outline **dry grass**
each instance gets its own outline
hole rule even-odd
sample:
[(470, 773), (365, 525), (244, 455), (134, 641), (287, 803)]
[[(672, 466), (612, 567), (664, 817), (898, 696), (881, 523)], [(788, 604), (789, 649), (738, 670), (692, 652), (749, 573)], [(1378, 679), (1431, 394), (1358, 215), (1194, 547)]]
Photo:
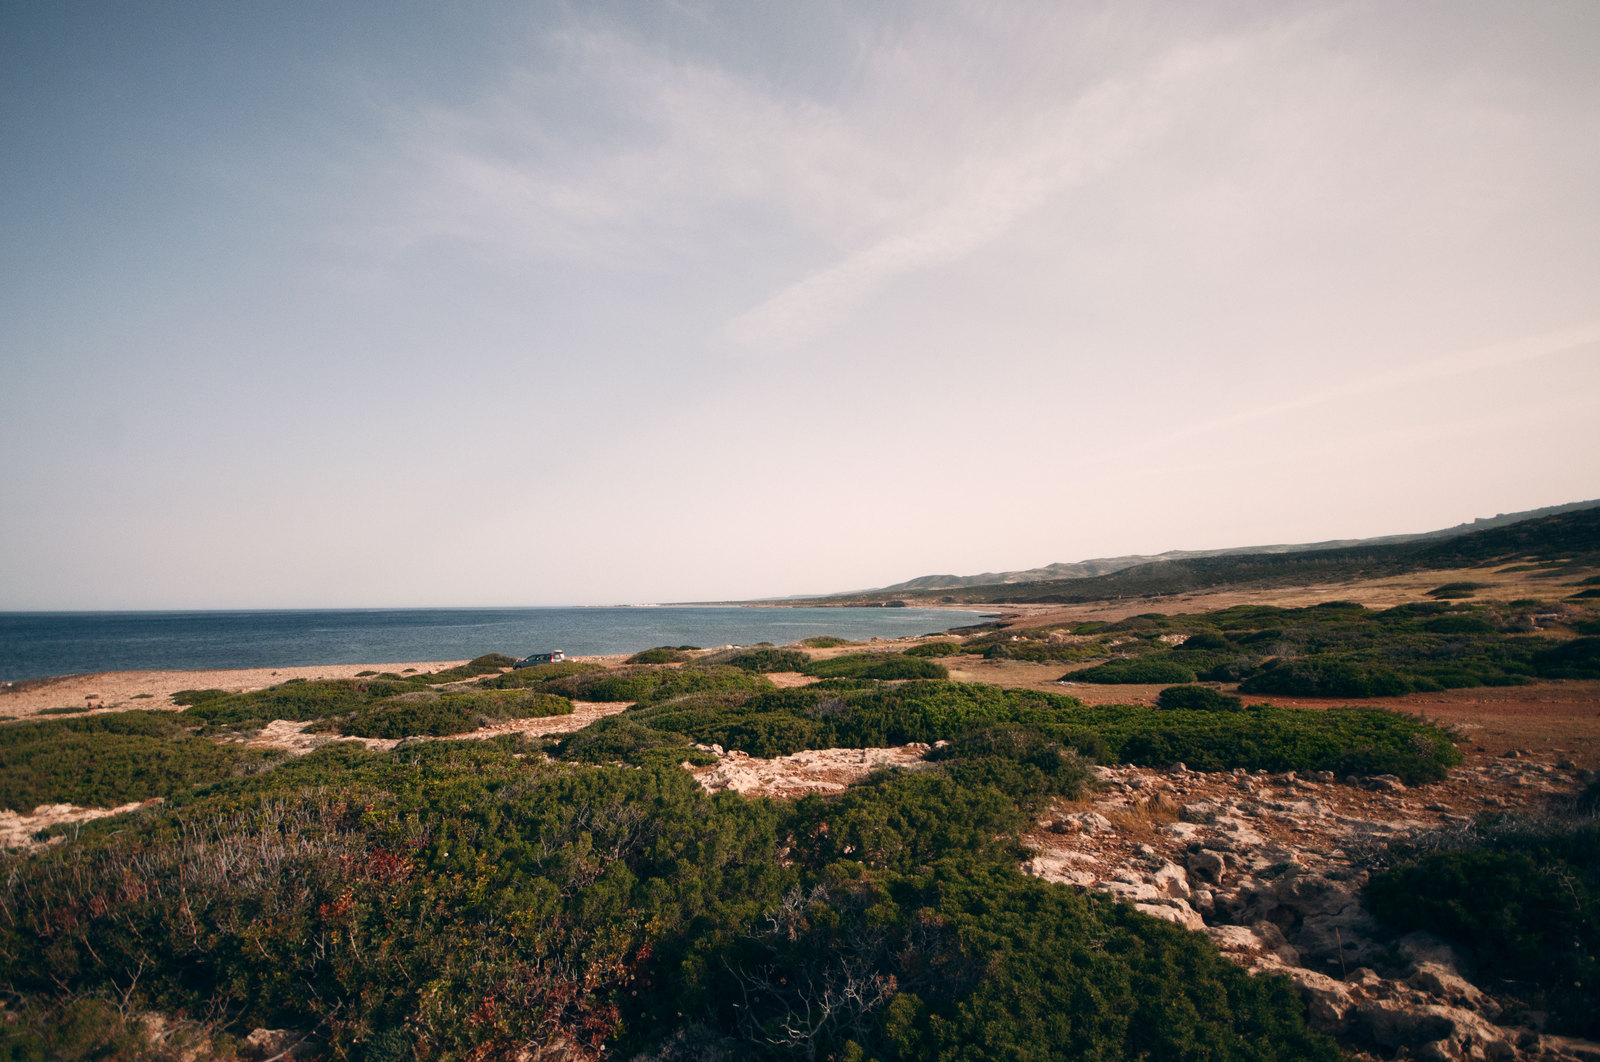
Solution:
[(1105, 810), (1105, 814), (1122, 836), (1136, 842), (1148, 842), (1157, 838), (1162, 828), (1178, 820), (1179, 810), (1176, 804), (1164, 795), (1157, 794), (1144, 798), (1136, 798), (1132, 804), (1123, 809)]

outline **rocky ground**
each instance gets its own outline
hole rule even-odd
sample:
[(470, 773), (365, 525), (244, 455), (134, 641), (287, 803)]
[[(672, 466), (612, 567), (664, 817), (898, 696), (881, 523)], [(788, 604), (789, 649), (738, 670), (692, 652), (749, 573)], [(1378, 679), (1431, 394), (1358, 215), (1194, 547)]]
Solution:
[(1471, 968), (1447, 944), (1426, 934), (1390, 935), (1366, 912), (1361, 899), (1368, 859), (1393, 841), (1465, 825), (1483, 810), (1536, 810), (1550, 798), (1575, 791), (1582, 781), (1574, 766), (1515, 754), (1471, 760), (1442, 783), (1410, 789), (1393, 777), (1340, 780), (1331, 775), (1203, 774), (1184, 769), (1095, 768), (1102, 784), (1091, 800), (1058, 809), (1027, 839), (1037, 852), (1023, 869), (1041, 877), (1111, 894), (1149, 914), (1207, 933), (1223, 952), (1253, 971), (1286, 975), (1306, 998), (1313, 1022), (1352, 1048), (1375, 1056), (1439, 1060), (1485, 1059), (1600, 1060), (1600, 1045), (1547, 1035), (1539, 1013), (1509, 1011), (1471, 981)]
[[(1508, 1010), (1473, 982), (1470, 965), (1447, 944), (1427, 934), (1389, 934), (1366, 911), (1360, 898), (1370, 860), (1394, 842), (1468, 826), (1479, 812), (1536, 812), (1552, 799), (1575, 793), (1588, 776), (1569, 759), (1513, 750), (1498, 757), (1473, 756), (1441, 783), (1412, 788), (1391, 776), (1341, 780), (1330, 774), (1200, 773), (1178, 765), (1168, 770), (1096, 766), (1099, 788), (1085, 801), (1058, 805), (1025, 839), (1035, 853), (1022, 869), (1047, 880), (1106, 892), (1144, 912), (1207, 934), (1225, 954), (1254, 972), (1288, 976), (1306, 999), (1313, 1023), (1367, 1057), (1431, 1060), (1524, 1059), (1546, 1062), (1600, 1062), (1600, 1045), (1546, 1034), (1541, 1014)], [(837, 791), (881, 766), (917, 766), (928, 747), (816, 751), (765, 760), (709, 746), (719, 762), (693, 771), (708, 790), (780, 797)]]

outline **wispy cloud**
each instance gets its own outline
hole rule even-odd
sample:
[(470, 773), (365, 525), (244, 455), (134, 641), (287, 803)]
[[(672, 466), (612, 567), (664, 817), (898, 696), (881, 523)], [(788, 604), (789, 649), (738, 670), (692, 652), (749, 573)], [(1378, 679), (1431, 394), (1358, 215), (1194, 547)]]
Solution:
[(1183, 112), (1196, 82), (1236, 61), (1243, 42), (1221, 41), (1208, 45), (1184, 47), (1153, 62), (1135, 75), (1114, 77), (1097, 84), (1069, 104), (1027, 121), (1031, 137), (998, 157), (968, 158), (958, 168), (941, 202), (912, 217), (875, 242), (795, 282), (729, 323), (725, 336), (738, 347), (767, 352), (797, 346), (828, 330), (898, 277), (958, 260), (1002, 237), (1042, 204), (1118, 164), (1167, 128)]

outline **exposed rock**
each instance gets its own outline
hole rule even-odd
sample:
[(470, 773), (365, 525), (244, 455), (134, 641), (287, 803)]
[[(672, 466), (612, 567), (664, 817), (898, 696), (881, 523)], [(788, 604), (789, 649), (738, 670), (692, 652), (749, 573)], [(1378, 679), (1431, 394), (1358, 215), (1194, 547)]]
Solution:
[[(1547, 1062), (1600, 1062), (1600, 1049), (1494, 1023), (1503, 1015), (1496, 1001), (1472, 982), (1472, 972), (1445, 942), (1423, 933), (1394, 938), (1365, 911), (1360, 854), (1397, 839), (1470, 821), (1478, 807), (1521, 808), (1550, 790), (1574, 791), (1582, 780), (1534, 760), (1512, 758), (1458, 769), (1450, 784), (1410, 790), (1394, 776), (1354, 779), (1340, 786), (1330, 772), (1300, 774), (1163, 772), (1124, 766), (1096, 771), (1105, 783), (1091, 811), (1075, 809), (1033, 837), (1045, 847), (1024, 868), (1042, 877), (1103, 891), (1149, 915), (1205, 932), (1223, 953), (1252, 971), (1284, 973), (1297, 985), (1315, 1025), (1337, 1036), (1349, 1048), (1402, 1059), (1490, 1060), (1524, 1058)], [(1171, 793), (1180, 807), (1178, 822), (1150, 824), (1115, 815), (1158, 793)], [(1105, 821), (1087, 828), (1082, 821), (1092, 814)], [(1112, 817), (1128, 824), (1126, 834), (1113, 827)]]
[(1185, 902), (1181, 900), (1176, 900), (1169, 903), (1151, 903), (1145, 902), (1135, 903), (1136, 909), (1154, 917), (1170, 921), (1195, 931), (1202, 931), (1206, 929), (1204, 919)]
[(1213, 850), (1202, 850), (1189, 856), (1187, 860), (1188, 871), (1203, 880), (1214, 883), (1220, 883), (1224, 876), (1226, 865), (1221, 853)]
[(1081, 832), (1091, 834), (1115, 830), (1113, 824), (1106, 816), (1094, 811), (1089, 811), (1066, 816), (1062, 821), (1063, 828), (1061, 832)]
[(1152, 874), (1152, 882), (1157, 889), (1166, 896), (1187, 901), (1191, 898), (1191, 891), (1185, 870), (1173, 862), (1165, 862)]

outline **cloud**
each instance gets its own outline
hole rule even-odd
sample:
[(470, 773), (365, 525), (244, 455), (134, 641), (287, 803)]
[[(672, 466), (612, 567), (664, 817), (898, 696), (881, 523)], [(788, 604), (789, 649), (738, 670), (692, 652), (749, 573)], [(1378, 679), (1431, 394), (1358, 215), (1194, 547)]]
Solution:
[(724, 335), (736, 347), (757, 351), (777, 351), (799, 346), (839, 323), (900, 276), (958, 261), (1010, 233), (1032, 210), (1120, 165), (1172, 127), (1192, 108), (1195, 95), (1215, 74), (1235, 66), (1247, 52), (1281, 38), (1281, 31), (1261, 34), (1184, 44), (1154, 59), (1130, 75), (1107, 77), (1061, 108), (1050, 108), (1025, 122), (1027, 137), (996, 158), (970, 157), (955, 168), (956, 177), (940, 203), (910, 218), (877, 241), (795, 282), (732, 320)]

